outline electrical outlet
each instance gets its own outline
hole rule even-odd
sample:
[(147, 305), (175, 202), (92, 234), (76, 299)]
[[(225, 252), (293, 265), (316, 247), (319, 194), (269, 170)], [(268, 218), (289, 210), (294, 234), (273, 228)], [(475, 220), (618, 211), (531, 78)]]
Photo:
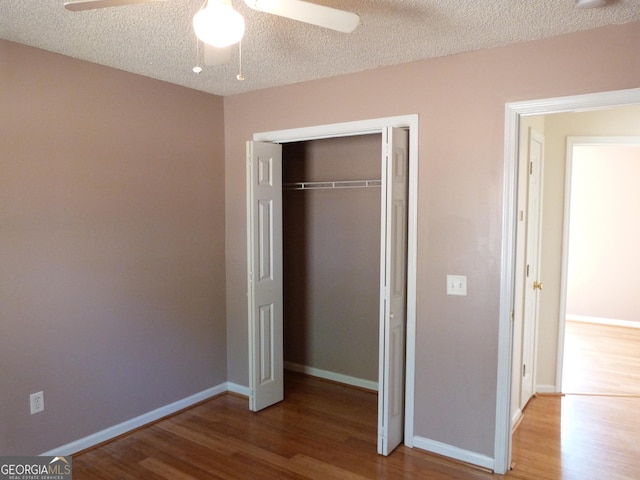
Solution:
[(30, 413), (33, 414), (41, 412), (44, 410), (44, 395), (43, 391), (39, 391), (41, 392), (34, 393), (30, 395)]

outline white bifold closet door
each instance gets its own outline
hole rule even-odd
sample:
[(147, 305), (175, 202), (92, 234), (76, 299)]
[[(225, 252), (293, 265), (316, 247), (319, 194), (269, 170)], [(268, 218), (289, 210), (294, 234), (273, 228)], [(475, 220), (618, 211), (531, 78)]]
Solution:
[(388, 455), (404, 440), (404, 394), (405, 358), (407, 267), (408, 178), (408, 131), (390, 127), (383, 130), (382, 151), (381, 242), (380, 344), (378, 411), (378, 453)]
[(257, 411), (283, 400), (284, 395), (283, 348), (283, 245), (282, 222), (282, 147), (278, 144), (249, 141), (247, 145), (247, 176), (248, 284), (249, 338), (250, 410)]
[[(250, 410), (259, 411), (284, 399), (283, 350), (283, 311), (282, 148), (277, 144), (249, 141), (247, 145), (247, 173), (248, 287), (250, 400)], [(382, 132), (382, 156), (380, 313), (378, 452), (386, 456), (403, 441), (404, 421), (404, 389), (406, 302), (408, 164), (408, 132), (395, 128), (385, 128)]]

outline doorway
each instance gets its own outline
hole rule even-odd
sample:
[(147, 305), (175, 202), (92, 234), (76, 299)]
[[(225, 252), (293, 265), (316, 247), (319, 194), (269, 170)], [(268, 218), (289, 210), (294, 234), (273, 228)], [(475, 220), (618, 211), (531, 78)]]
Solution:
[[(262, 293), (252, 278), (257, 278), (281, 268), (281, 241), (258, 233), (263, 226), (270, 232), (281, 231), (281, 171), (272, 167), (275, 157), (281, 156), (279, 144), (325, 138), (382, 133), (383, 139), (383, 189), (382, 215), (385, 235), (381, 235), (382, 248), (381, 263), (383, 277), (392, 281), (381, 287), (380, 307), (381, 321), (379, 400), (384, 403), (379, 410), (379, 453), (388, 454), (394, 445), (387, 443), (399, 422), (400, 442), (404, 439), (405, 446), (413, 446), (413, 406), (415, 346), (416, 261), (417, 239), (417, 153), (418, 115), (411, 115), (256, 134), (249, 144), (248, 206), (249, 324), (250, 403), (254, 411), (282, 400), (282, 294), (275, 290), (269, 293), (275, 300), (261, 303), (255, 301)], [(402, 305), (404, 311), (400, 317), (403, 332), (400, 344), (393, 325), (394, 313), (393, 308), (396, 289), (393, 283), (394, 262), (400, 250), (406, 263), (406, 273), (402, 274), (404, 291)], [(393, 230), (398, 223), (397, 206), (401, 198), (394, 195), (397, 189), (395, 180), (400, 172), (409, 180), (405, 189), (404, 230)], [(390, 366), (399, 365), (396, 345), (406, 346), (406, 354), (400, 357), (402, 367), (406, 369), (403, 383), (397, 383), (397, 375), (390, 379)], [(405, 162), (397, 162), (400, 142), (398, 135), (406, 137), (409, 152), (404, 154)], [(402, 397), (402, 416), (397, 416), (398, 405), (393, 402)], [(405, 231), (402, 237), (389, 235), (391, 231)], [(259, 193), (263, 185), (271, 188), (271, 193)], [(277, 289), (278, 282), (270, 281), (271, 285)], [(259, 254), (275, 251), (273, 256)], [(399, 395), (395, 394), (397, 387), (403, 392)], [(256, 189), (258, 198), (252, 193)]]
[(640, 232), (627, 217), (629, 211), (640, 204), (640, 197), (635, 186), (640, 175), (640, 136), (631, 137), (613, 136), (572, 136), (567, 138), (567, 164), (565, 224), (567, 250), (564, 261), (566, 282), (561, 296), (565, 299), (564, 314), (560, 319), (564, 333), (564, 354), (557, 360), (563, 364), (559, 368), (561, 391), (566, 394), (613, 395), (639, 395), (640, 383), (634, 374), (640, 361), (636, 340), (640, 335), (639, 305), (635, 289), (634, 274), (629, 267), (640, 263), (637, 245), (640, 240)]
[[(609, 108), (620, 106), (640, 104), (640, 88), (620, 91), (512, 103), (506, 104), (505, 121), (505, 152), (503, 202), (503, 229), (499, 333), (498, 370), (495, 448), (495, 473), (506, 473), (511, 463), (511, 399), (513, 356), (512, 349), (514, 342), (512, 326), (514, 311), (514, 294), (516, 279), (516, 228), (518, 216), (517, 205), (518, 142), (520, 121), (528, 116)], [(557, 353), (558, 343), (553, 348)], [(556, 352), (553, 356), (555, 362)]]
[[(623, 188), (624, 182), (633, 182), (638, 175), (628, 160), (625, 172), (616, 173), (616, 151), (621, 148), (626, 149), (638, 143), (638, 137), (628, 137), (640, 132), (638, 126), (640, 107), (634, 105), (586, 111), (576, 111), (520, 117), (518, 207), (514, 328), (514, 358), (512, 404), (513, 422), (517, 421), (520, 411), (527, 399), (518, 389), (525, 363), (521, 344), (523, 291), (540, 294), (541, 328), (540, 341), (536, 350), (536, 359), (526, 371), (537, 369), (539, 373), (534, 386), (538, 393), (567, 393), (562, 387), (563, 369), (563, 339), (565, 312), (574, 317), (577, 312), (585, 319), (585, 299), (601, 311), (593, 316), (615, 318), (632, 317), (629, 307), (630, 289), (622, 296), (628, 281), (616, 287), (617, 282), (630, 276), (624, 272), (628, 265), (635, 264), (635, 250), (627, 240), (633, 232), (624, 212), (639, 202), (633, 198), (634, 186)], [(527, 181), (522, 178), (531, 176), (533, 164), (524, 169), (533, 134), (536, 130), (549, 135), (549, 162), (544, 191), (544, 245), (539, 289), (544, 279), (545, 289), (541, 291), (524, 285), (525, 265), (536, 265), (523, 258), (529, 243), (530, 216), (527, 211)], [(606, 149), (601, 154), (600, 170), (591, 176), (598, 179), (596, 184), (579, 191), (582, 197), (591, 203), (579, 216), (581, 223), (570, 229), (569, 219), (573, 217), (569, 209), (576, 204), (571, 200), (572, 153), (586, 148), (593, 149)], [(572, 292), (579, 290), (583, 306), (571, 301)], [(576, 288), (572, 289), (568, 275), (573, 269)], [(592, 232), (583, 230), (587, 219), (593, 224)], [(603, 251), (603, 240), (608, 241), (609, 254)], [(568, 264), (571, 250), (575, 253), (572, 267)], [(600, 188), (609, 183), (608, 193)], [(571, 136), (580, 132), (591, 136)], [(568, 232), (578, 227), (574, 236)], [(586, 294), (587, 280), (590, 291)], [(627, 197), (614, 200), (622, 195)]]

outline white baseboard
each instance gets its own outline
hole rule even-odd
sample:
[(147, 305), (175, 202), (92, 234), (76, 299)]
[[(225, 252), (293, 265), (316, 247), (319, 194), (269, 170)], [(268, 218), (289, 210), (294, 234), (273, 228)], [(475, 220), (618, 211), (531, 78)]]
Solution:
[(511, 421), (511, 427), (513, 431), (513, 429), (522, 416), (523, 414), (521, 409), (519, 407), (513, 415)]
[(250, 389), (251, 388), (240, 385), (234, 383), (228, 382), (227, 385), (227, 391), (240, 395), (247, 397), (250, 397)]
[(378, 391), (378, 383), (373, 381), (358, 378), (324, 370), (285, 361), (284, 366), (285, 369), (337, 382), (349, 385), (374, 391)]
[(462, 449), (440, 442), (420, 437), (414, 436), (413, 439), (413, 446), (420, 449), (457, 460), (473, 465), (492, 470), (494, 470), (495, 462), (493, 458), (474, 452)]
[(228, 382), (216, 386), (154, 410), (129, 420), (56, 448), (41, 454), (43, 456), (68, 456), (107, 441), (165, 417), (227, 391), (229, 386)]
[(577, 315), (567, 314), (566, 316), (566, 320), (571, 321), (588, 323), (592, 323), (611, 326), (625, 327), (630, 328), (640, 328), (640, 321), (635, 321), (597, 317)]
[(555, 385), (551, 385), (541, 384), (540, 385), (536, 385), (536, 393), (547, 394), (558, 393), (558, 392)]

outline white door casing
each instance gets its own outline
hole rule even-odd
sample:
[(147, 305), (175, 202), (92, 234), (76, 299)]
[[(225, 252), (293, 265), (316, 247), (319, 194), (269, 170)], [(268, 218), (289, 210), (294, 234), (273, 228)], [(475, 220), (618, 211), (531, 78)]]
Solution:
[(283, 305), (282, 228), (282, 146), (277, 144), (249, 141), (247, 145), (247, 154), (248, 288), (249, 336), (250, 410), (258, 411), (284, 399), (283, 354)]
[(530, 128), (528, 142), (528, 158), (527, 165), (528, 173), (526, 241), (525, 252), (524, 306), (522, 340), (522, 363), (520, 372), (521, 378), (520, 400), (519, 405), (521, 411), (535, 393), (535, 360), (537, 345), (537, 330), (539, 306), (539, 299), (542, 288), (542, 283), (540, 277), (540, 258), (542, 214), (542, 194), (544, 155), (544, 136)]
[[(518, 150), (519, 122), (521, 116), (539, 115), (640, 104), (640, 88), (508, 103), (505, 106), (505, 118), (502, 237), (499, 328), (498, 333), (498, 358), (496, 400), (496, 420), (494, 450), (494, 473), (505, 474), (511, 465), (511, 411), (510, 406), (513, 360), (512, 356), (513, 348), (512, 323), (514, 303), (516, 232)], [(559, 346), (564, 342), (563, 333), (562, 329), (558, 333)]]
[(378, 454), (389, 455), (404, 439), (404, 407), (405, 341), (407, 293), (407, 249), (408, 173), (408, 131), (390, 127), (383, 130), (382, 149), (381, 239), (381, 251), (380, 328), (380, 352), (378, 408)]

